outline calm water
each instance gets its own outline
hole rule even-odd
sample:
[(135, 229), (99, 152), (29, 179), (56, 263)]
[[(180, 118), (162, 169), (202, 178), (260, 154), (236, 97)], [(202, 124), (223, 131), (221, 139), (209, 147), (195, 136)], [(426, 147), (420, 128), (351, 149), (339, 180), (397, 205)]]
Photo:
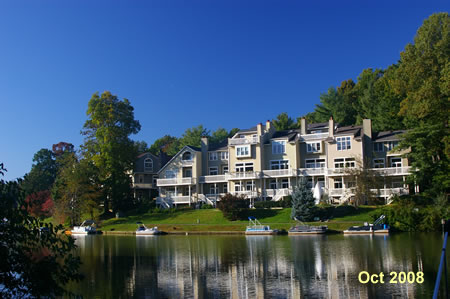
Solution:
[[(404, 233), (387, 236), (347, 236), (339, 235), (317, 236), (141, 236), (77, 236), (78, 251), (83, 261), (82, 270), (86, 277), (84, 281), (73, 287), (86, 298), (267, 298), (431, 298), (442, 245), (442, 234), (408, 234)], [(389, 284), (390, 271), (424, 271), (424, 283)], [(385, 284), (363, 284), (358, 281), (359, 271), (374, 273), (385, 272)]]

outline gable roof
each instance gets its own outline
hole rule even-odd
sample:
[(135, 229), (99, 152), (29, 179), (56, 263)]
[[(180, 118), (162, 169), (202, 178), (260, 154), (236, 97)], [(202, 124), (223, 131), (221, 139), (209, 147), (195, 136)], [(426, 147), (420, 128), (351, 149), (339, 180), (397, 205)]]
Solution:
[(192, 150), (193, 151), (200, 152), (201, 150), (200, 148), (192, 146), (187, 145), (182, 148), (182, 149), (178, 151), (178, 153), (173, 156), (168, 162), (163, 165), (157, 173), (159, 174), (163, 169), (164, 169), (177, 157), (187, 148)]
[(405, 130), (397, 130), (395, 131), (390, 131), (374, 132), (372, 138), (372, 140), (377, 142), (386, 141), (397, 141), (401, 139), (401, 135), (405, 133), (407, 131)]

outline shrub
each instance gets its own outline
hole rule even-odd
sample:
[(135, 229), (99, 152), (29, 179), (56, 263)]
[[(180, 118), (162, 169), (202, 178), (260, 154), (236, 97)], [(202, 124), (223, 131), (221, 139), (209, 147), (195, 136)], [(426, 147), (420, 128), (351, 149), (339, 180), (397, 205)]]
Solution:
[(208, 204), (203, 204), (201, 207), (201, 209), (213, 209), (214, 207), (212, 205)]
[(278, 207), (279, 205), (279, 203), (274, 201), (258, 201), (254, 203), (254, 207), (257, 208), (263, 209), (267, 208)]
[(306, 178), (301, 178), (298, 185), (292, 194), (292, 207), (291, 218), (296, 218), (301, 221), (311, 221), (314, 217), (315, 209), (315, 200), (312, 193), (310, 188), (308, 188)]
[(228, 193), (223, 196), (217, 204), (217, 208), (222, 211), (225, 218), (232, 221), (237, 220), (246, 219), (248, 212), (249, 200), (242, 196), (236, 196)]

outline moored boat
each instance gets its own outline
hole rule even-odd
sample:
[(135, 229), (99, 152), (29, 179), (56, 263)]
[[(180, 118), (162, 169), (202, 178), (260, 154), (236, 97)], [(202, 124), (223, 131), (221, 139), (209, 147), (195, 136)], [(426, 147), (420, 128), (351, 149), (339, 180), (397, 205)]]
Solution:
[(311, 226), (306, 224), (302, 222), (299, 219), (295, 218), (294, 219), (299, 222), (299, 224), (290, 228), (288, 232), (289, 235), (296, 235), (315, 234), (324, 234), (328, 230), (328, 226)]
[(92, 234), (96, 234), (97, 232), (96, 228), (95, 227), (95, 222), (92, 220), (86, 220), (79, 226), (74, 226), (72, 230), (70, 231), (72, 235), (73, 234), (79, 234), (83, 235)]
[(249, 224), (246, 229), (245, 234), (248, 235), (270, 235), (277, 234), (279, 230), (274, 230), (269, 227), (271, 226), (263, 225), (255, 218), (256, 217), (251, 216), (249, 218), (248, 216), (249, 222)]
[(389, 226), (385, 224), (383, 224), (383, 220), (385, 219), (385, 215), (382, 215), (372, 224), (365, 223), (363, 226), (355, 226), (351, 227), (343, 232), (345, 234), (389, 234)]
[(137, 222), (138, 227), (136, 231), (136, 234), (137, 236), (142, 235), (159, 235), (164, 233), (157, 228), (157, 227), (148, 228), (141, 222)]

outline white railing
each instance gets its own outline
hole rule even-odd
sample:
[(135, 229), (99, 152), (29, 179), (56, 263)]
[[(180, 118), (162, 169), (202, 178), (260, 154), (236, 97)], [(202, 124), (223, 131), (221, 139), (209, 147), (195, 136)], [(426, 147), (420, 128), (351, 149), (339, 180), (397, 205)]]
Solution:
[(192, 159), (190, 160), (181, 160), (181, 164), (184, 166), (189, 166), (193, 165), (193, 161)]
[(222, 182), (226, 182), (228, 179), (228, 175), (224, 174), (222, 175), (212, 175), (204, 176), (200, 177), (200, 183), (211, 183)]
[(330, 135), (327, 133), (317, 133), (315, 134), (311, 134), (301, 135), (299, 139), (301, 141), (316, 140), (321, 139), (321, 140), (325, 139)]
[(235, 192), (231, 192), (231, 194), (239, 196), (243, 195), (248, 198), (253, 198), (258, 197), (258, 195), (257, 191), (233, 191)]
[(160, 204), (159, 205), (164, 207), (165, 208), (170, 208), (172, 204), (170, 201), (170, 203), (168, 202), (169, 200), (166, 201), (166, 198), (162, 197), (157, 197), (156, 200), (156, 204)]
[(229, 139), (229, 145), (233, 146), (234, 145), (242, 145), (251, 144), (255, 144), (259, 143), (259, 137), (258, 137), (250, 136), (252, 137), (239, 138)]
[(392, 167), (388, 168), (377, 168), (371, 169), (377, 172), (379, 172), (384, 175), (407, 175), (411, 174), (411, 167)]
[(326, 171), (326, 169), (324, 168), (302, 168), (298, 169), (298, 175), (303, 176), (308, 176), (321, 175), (325, 175)]
[(348, 168), (327, 168), (326, 171), (327, 175), (345, 175), (348, 170), (351, 167), (346, 167)]
[(161, 186), (180, 185), (191, 185), (195, 184), (196, 180), (197, 179), (193, 178), (189, 177), (190, 178), (175, 178), (161, 179), (157, 179), (157, 186)]
[(296, 176), (296, 170), (292, 169), (279, 169), (275, 170), (264, 170), (263, 173), (262, 173), (264, 177), (283, 177), (292, 176)]
[(255, 179), (260, 178), (261, 174), (262, 173), (256, 172), (232, 172), (234, 173), (229, 173), (229, 179)]
[(170, 195), (166, 197), (158, 197), (156, 201), (157, 204), (160, 204), (165, 203), (171, 205), (176, 204), (180, 204), (191, 203), (195, 200), (189, 196), (174, 196)]
[(331, 196), (339, 196), (343, 195), (346, 189), (329, 189), (328, 194)]
[(406, 188), (387, 188), (385, 189), (371, 189), (372, 192), (376, 193), (378, 197), (388, 197), (392, 195), (404, 195), (409, 194), (409, 190)]
[(273, 202), (274, 201), (277, 201), (281, 199), (282, 197), (290, 195), (292, 192), (292, 190), (288, 188), (282, 188), (280, 189), (266, 189), (265, 191), (265, 195), (268, 197), (272, 197)]

